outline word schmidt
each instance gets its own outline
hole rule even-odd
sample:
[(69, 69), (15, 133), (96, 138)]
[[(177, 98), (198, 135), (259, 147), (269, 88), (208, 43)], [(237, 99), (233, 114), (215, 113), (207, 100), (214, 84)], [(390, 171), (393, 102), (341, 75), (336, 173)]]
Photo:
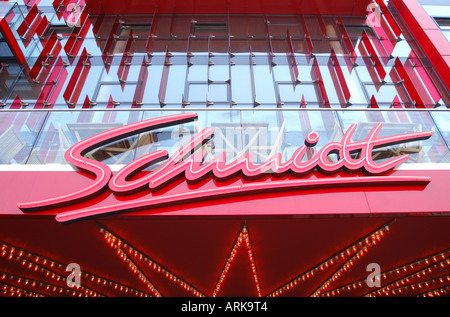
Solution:
[[(376, 148), (396, 144), (426, 139), (432, 136), (432, 132), (417, 132), (378, 138), (383, 123), (376, 124), (363, 141), (352, 142), (351, 138), (358, 124), (351, 125), (340, 142), (331, 142), (324, 146), (310, 159), (304, 160), (305, 152), (317, 144), (319, 137), (318, 132), (310, 132), (305, 139), (305, 145), (299, 147), (286, 162), (282, 162), (281, 154), (277, 153), (261, 164), (253, 164), (251, 151), (231, 162), (227, 162), (223, 153), (203, 163), (205, 154), (203, 146), (214, 136), (214, 129), (210, 127), (202, 130), (170, 156), (166, 150), (159, 150), (146, 154), (126, 165), (113, 175), (112, 171), (106, 164), (84, 157), (88, 152), (107, 144), (140, 133), (197, 120), (197, 113), (164, 116), (129, 124), (100, 133), (85, 139), (71, 147), (65, 154), (65, 159), (76, 168), (95, 176), (93, 184), (67, 195), (39, 201), (18, 204), (19, 208), (26, 212), (61, 207), (88, 200), (108, 188), (116, 195), (126, 196), (147, 189), (153, 192), (163, 187), (176, 178), (183, 175), (188, 182), (197, 182), (211, 175), (218, 180), (227, 180), (239, 174), (251, 181), (243, 185), (218, 185), (215, 189), (189, 191), (183, 194), (149, 196), (138, 200), (124, 201), (114, 205), (60, 213), (56, 217), (59, 222), (69, 221), (85, 217), (101, 215), (112, 212), (134, 210), (145, 207), (152, 208), (166, 204), (180, 203), (195, 199), (206, 199), (276, 190), (290, 190), (308, 187), (361, 184), (429, 183), (429, 177), (378, 176), (391, 170), (409, 158), (408, 153), (377, 163), (372, 160), (372, 151)], [(342, 170), (349, 173), (362, 171), (368, 176), (332, 177), (324, 177), (316, 179), (306, 179), (301, 176), (316, 170), (327, 175)], [(294, 175), (295, 179), (266, 182), (258, 182), (256, 178), (269, 174), (278, 177), (287, 173)], [(164, 162), (160, 167), (151, 172), (144, 173), (136, 179), (135, 175), (156, 162)], [(332, 163), (327, 157), (334, 152), (340, 158)]]

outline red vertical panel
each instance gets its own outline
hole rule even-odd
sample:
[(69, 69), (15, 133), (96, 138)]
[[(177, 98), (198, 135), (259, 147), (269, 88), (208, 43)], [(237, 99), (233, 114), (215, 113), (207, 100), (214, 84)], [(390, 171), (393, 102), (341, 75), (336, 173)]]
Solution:
[(131, 63), (133, 58), (133, 54), (130, 54), (131, 44), (132, 46), (133, 40), (133, 34), (131, 30), (128, 39), (126, 45), (124, 49), (124, 54), (123, 52), (122, 57), (118, 70), (118, 76), (120, 83), (121, 81), (122, 90), (124, 89), (124, 85), (122, 84), (126, 81), (129, 70), (129, 66)]
[[(117, 112), (115, 111), (105, 111), (104, 114), (102, 121), (103, 122), (114, 122), (116, 118)], [(107, 106), (107, 109), (113, 109), (114, 107), (114, 102), (111, 95), (110, 96)]]
[(422, 63), (418, 57), (417, 59), (417, 57), (413, 51), (411, 51), (409, 58), (411, 62), (415, 65), (415, 69), (421, 80), (425, 86), (432, 98), (434, 102), (435, 103), (436, 103), (441, 99), (441, 95), (440, 94), (436, 88), (432, 80), (426, 71)]
[(90, 22), (88, 18), (88, 15), (85, 10), (83, 10), (79, 19), (80, 26), (74, 28), (71, 34), (64, 47), (65, 51), (68, 56), (76, 56), (83, 42), (84, 38), (88, 31), (90, 26)]
[(300, 22), (303, 29), (304, 35), (305, 33), (305, 39), (306, 45), (308, 52), (307, 56), (308, 63), (310, 62), (310, 58), (313, 53), (313, 46), (311, 38), (307, 28), (306, 21), (305, 21), (303, 16), (301, 14), (300, 16)]
[(36, 34), (40, 37), (42, 37), (42, 36), (48, 28), (49, 26), (49, 24), (46, 16), (44, 16), (41, 21), (36, 30)]
[(383, 0), (374, 0), (380, 7), (382, 9), (383, 15), (388, 23), (390, 27), (394, 33), (397, 37), (402, 33), (400, 29), (390, 13), (385, 4)]
[(143, 98), (147, 81), (148, 73), (145, 57), (143, 59), (140, 72), (138, 79), (138, 81), (136, 85), (136, 89), (135, 94), (133, 100), (133, 108), (138, 106), (139, 104), (143, 102)]
[(292, 81), (295, 89), (298, 79), (299, 72), (298, 69), (292, 44), (292, 41), (290, 35), (289, 30), (287, 30), (287, 47), (288, 49), (286, 55), (287, 53), (287, 58)]
[(153, 53), (152, 50), (152, 41), (155, 36), (156, 18), (157, 17), (156, 12), (153, 16), (152, 20), (152, 24), (150, 29), (149, 34), (146, 45), (146, 49), (147, 53), (151, 55)]
[(370, 108), (379, 108), (379, 106), (376, 100), (374, 95), (372, 95), (369, 105)]
[(21, 100), (19, 96), (16, 96), (16, 97), (10, 107), (10, 109), (21, 109), (22, 107)]
[(36, 5), (34, 5), (30, 11), (28, 13), (21, 24), (17, 29), (17, 33), (22, 37), (26, 34), (30, 26), (38, 14), (38, 9)]
[(326, 107), (330, 107), (329, 101), (324, 84), (323, 80), (318, 63), (316, 58), (314, 56), (313, 66), (311, 70), (311, 76), (316, 84), (319, 90), (320, 97), (318, 99), (323, 101), (323, 105)]
[(39, 56), (36, 60), (30, 72), (30, 77), (37, 80), (38, 75), (39, 75), (43, 68), (48, 58), (48, 54), (50, 54), (56, 43), (60, 45), (58, 41), (57, 40), (56, 35), (57, 34), (53, 33), (50, 38), (46, 41), (44, 46)]
[(397, 91), (397, 97), (400, 97), (401, 102), (409, 102), (408, 96), (407, 96), (402, 87), (403, 87), (403, 81), (400, 77), (397, 72), (397, 68), (393, 66), (389, 74), (392, 80), (392, 82), (397, 83), (395, 86)]
[[(372, 61), (369, 55), (366, 50), (365, 46), (364, 46), (362, 41), (361, 41), (358, 46), (359, 51), (365, 64), (369, 74), (373, 82), (377, 84), (381, 84), (381, 81), (377, 73), (375, 72)], [(381, 85), (377, 85), (376, 87), (378, 91)]]
[(88, 32), (91, 25), (90, 21), (87, 18), (86, 20), (82, 27), (79, 31), (75, 38), (79, 39), (75, 41), (70, 52), (70, 55), (74, 56), (78, 54), (79, 50), (80, 50), (83, 43), (84, 39)]
[(112, 55), (111, 55), (113, 50), (113, 46), (114, 42), (115, 42), (114, 37), (116, 34), (119, 27), (119, 17), (116, 17), (116, 19), (112, 27), (106, 43), (103, 50), (102, 54), (102, 58), (106, 66), (105, 68), (108, 74), (110, 68), (110, 64), (112, 59)]
[(22, 51), (8, 25), (7, 21), (4, 19), (0, 19), (0, 29), (3, 36), (12, 52), (19, 64), (24, 64), (25, 62), (26, 61)]
[(254, 106), (255, 105), (257, 105), (256, 96), (256, 91), (254, 75), (253, 64), (254, 63), (252, 57), (253, 53), (251, 52), (249, 59), (250, 70), (251, 88), (251, 92)]
[(273, 55), (274, 57), (273, 50), (271, 39), (272, 38), (270, 34), (269, 23), (270, 23), (266, 15), (265, 19), (266, 33), (267, 42), (268, 46), (268, 57), (269, 65), (272, 65), (273, 61)]
[(343, 40), (348, 52), (350, 60), (354, 63), (356, 60), (357, 56), (352, 42), (343, 24), (341, 17), (338, 17), (337, 20), (337, 26), (339, 30)]
[(323, 18), (322, 15), (317, 15), (316, 18), (317, 16), (318, 23), (322, 33), (323, 37), (326, 37), (327, 33), (327, 29), (324, 20), (323, 22)]
[(337, 91), (339, 96), (343, 96), (343, 98), (341, 97), (341, 102), (342, 104), (346, 104), (348, 103), (351, 96), (350, 93), (349, 89), (344, 76), (340, 65), (337, 57), (333, 48), (332, 50), (328, 66), (329, 66), (330, 74), (332, 74), (332, 77)]
[(51, 72), (49, 77), (46, 82), (42, 91), (38, 98), (36, 105), (34, 107), (35, 109), (44, 108), (44, 103), (48, 103), (49, 105), (53, 105), (57, 98), (60, 90), (61, 90), (62, 84), (67, 76), (67, 71), (63, 65), (62, 59), (63, 58), (59, 57), (54, 66)]
[(165, 103), (165, 96), (167, 87), (167, 83), (169, 74), (170, 67), (169, 54), (168, 50), (166, 47), (166, 52), (165, 63), (164, 63), (162, 75), (160, 83), (160, 87), (158, 95), (159, 101), (161, 106), (166, 104)]
[(84, 85), (85, 80), (89, 71), (89, 67), (85, 67), (85, 64), (88, 59), (86, 49), (84, 49), (80, 57), (70, 80), (68, 84), (64, 93), (64, 97), (69, 106), (74, 106), (77, 101), (82, 88)]
[(365, 32), (363, 32), (362, 39), (362, 41), (369, 55), (369, 57), (372, 61), (374, 67), (378, 74), (381, 80), (385, 79), (386, 73), (382, 64), (373, 46), (372, 47), (372, 43), (369, 38)]
[[(402, 71), (405, 71), (413, 90), (416, 92), (418, 100), (416, 106), (427, 107), (433, 107), (434, 103), (431, 98), (421, 79), (417, 73), (416, 74), (415, 68), (412, 64), (410, 60), (406, 60)], [(402, 63), (399, 61), (400, 65)]]
[(62, 65), (62, 60), (61, 60), (59, 61), (58, 62), (57, 67), (61, 67), (61, 70), (59, 76), (56, 81), (51, 92), (49, 98), (48, 96), (47, 102), (52, 105), (54, 105), (62, 90), (63, 85), (68, 75), (68, 74), (67, 70), (63, 66), (59, 66), (59, 62)]

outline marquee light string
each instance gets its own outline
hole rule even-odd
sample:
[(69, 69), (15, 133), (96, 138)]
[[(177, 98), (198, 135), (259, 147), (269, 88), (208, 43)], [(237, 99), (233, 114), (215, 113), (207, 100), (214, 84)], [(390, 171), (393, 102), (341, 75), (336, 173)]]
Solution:
[[(84, 292), (69, 288), (47, 283), (42, 281), (38, 281), (31, 278), (12, 274), (4, 272), (0, 272), (0, 283), (11, 286), (17, 289), (22, 294), (26, 294), (26, 296), (37, 297), (41, 297), (48, 296), (43, 293), (52, 293), (57, 295), (59, 294), (64, 296), (69, 295), (80, 297), (85, 296)], [(35, 291), (30, 291), (24, 287), (32, 287)], [(3, 289), (5, 290), (8, 286), (4, 286)], [(93, 293), (89, 296), (96, 296)]]
[(261, 289), (257, 272), (255, 259), (253, 253), (253, 249), (251, 244), (249, 235), (248, 230), (246, 224), (244, 224), (234, 244), (223, 269), (217, 282), (215, 288), (213, 292), (212, 297), (216, 297), (226, 278), (228, 272), (236, 256), (236, 255), (242, 244), (244, 242), (247, 249), (248, 256), (250, 261), (252, 272), (253, 277), (257, 291), (258, 297), (262, 297)]
[[(395, 296), (395, 290), (400, 288), (404, 291), (407, 287), (415, 290), (415, 285), (404, 285), (411, 282), (411, 280), (417, 279), (425, 276), (429, 274), (433, 273), (433, 270), (445, 268), (445, 267), (450, 265), (450, 258), (446, 258), (444, 254), (450, 255), (449, 250), (440, 254), (441, 260), (438, 260), (438, 256), (434, 255), (430, 257), (423, 260), (420, 260), (414, 263), (403, 266), (403, 270), (419, 265), (426, 262), (427, 266), (419, 270), (415, 271), (380, 288), (374, 291), (367, 294), (367, 297), (383, 296), (384, 295), (388, 296), (393, 293)], [(420, 289), (423, 284), (422, 282), (417, 282), (416, 284), (420, 285)], [(394, 271), (398, 274), (400, 274), (400, 268)], [(434, 278), (429, 281), (433, 281), (439, 280), (438, 278)], [(383, 274), (382, 277), (386, 279), (386, 274)], [(433, 264), (429, 264), (433, 260), (436, 262)], [(441, 283), (445, 282), (443, 279)]]
[[(445, 266), (450, 264), (450, 259), (447, 258), (445, 261), (439, 261), (450, 255), (450, 249), (447, 249), (418, 260), (407, 263), (391, 269), (381, 274), (380, 277), (385, 280), (393, 276), (397, 279), (385, 286), (392, 290), (394, 288), (390, 286), (404, 287), (405, 283), (410, 283), (411, 278), (416, 277), (422, 273), (430, 270), (431, 269), (428, 265), (431, 261), (438, 262), (431, 266), (435, 268), (444, 268)], [(367, 286), (366, 280), (362, 279), (328, 291), (320, 296), (332, 296), (351, 291), (356, 289), (359, 287)], [(382, 293), (384, 288), (380, 288), (375, 291), (371, 292), (363, 296), (374, 296), (379, 295), (379, 289)], [(410, 271), (414, 272), (399, 279), (397, 277), (403, 273), (406, 273)], [(420, 271), (418, 270), (422, 264), (427, 266)]]
[(0, 287), (2, 288), (3, 292), (2, 291), (3, 296), (7, 296), (8, 295), (11, 297), (43, 297), (43, 295), (38, 293), (34, 292), (6, 283), (0, 282)]
[(103, 235), (105, 240), (110, 247), (115, 249), (120, 258), (125, 262), (127, 262), (130, 268), (152, 292), (156, 296), (163, 296), (145, 275), (135, 262), (136, 261), (144, 262), (146, 266), (161, 274), (174, 283), (176, 283), (181, 287), (187, 291), (198, 297), (205, 297), (205, 295), (193, 286), (154, 260), (149, 256), (127, 242), (109, 230), (97, 223), (100, 229), (100, 231)]
[(376, 245), (390, 229), (395, 220), (393, 219), (369, 234), (355, 242), (343, 250), (336, 253), (322, 262), (291, 280), (269, 294), (267, 296), (272, 297), (276, 297), (295, 287), (303, 283), (313, 276), (315, 273), (323, 271), (337, 264), (343, 259), (349, 257), (346, 262), (339, 267), (311, 296), (318, 296), (335, 281), (354, 264), (355, 261), (358, 260), (367, 253), (369, 247)]
[[(394, 268), (381, 274), (384, 280), (394, 276), (394, 281), (365, 295), (369, 297), (378, 296), (400, 296), (411, 290), (415, 291), (424, 290), (416, 296), (439, 296), (448, 294), (449, 290), (450, 275), (444, 275), (414, 282), (416, 278), (423, 278), (450, 266), (450, 248)], [(380, 228), (341, 251), (285, 284), (267, 296), (278, 296), (308, 279), (312, 277), (317, 273), (345, 261), (316, 290), (311, 296), (335, 296), (367, 285), (365, 280), (361, 280), (327, 291), (331, 283), (335, 281), (368, 251), (369, 247), (376, 245), (390, 228), (394, 220)], [(130, 269), (148, 285), (153, 285), (143, 273), (138, 265), (138, 261), (144, 261), (147, 265), (173, 282), (179, 285), (196, 296), (206, 296), (192, 286), (111, 232), (101, 226), (101, 230), (107, 243), (116, 250), (117, 255), (129, 265)], [(49, 283), (33, 280), (27, 277), (0, 272), (0, 288), (5, 296), (46, 296), (45, 293), (56, 294), (70, 294), (74, 296), (105, 296), (100, 293), (86, 287), (75, 290)], [(56, 269), (64, 270), (67, 266), (46, 257), (32, 253), (7, 243), (0, 242), (0, 255), (11, 261), (15, 261), (31, 271), (39, 272), (55, 282), (65, 282), (67, 275), (56, 273)], [(246, 224), (244, 224), (232, 248), (212, 296), (217, 296), (239, 249), (245, 243), (251, 266), (258, 296), (262, 296), (250, 237)], [(151, 294), (142, 292), (92, 274), (83, 272), (84, 279), (89, 279), (92, 283), (96, 282), (100, 286), (109, 286), (128, 294), (139, 296), (151, 296)], [(152, 294), (159, 297), (158, 292), (155, 287)], [(410, 272), (405, 277), (401, 275)]]
[(432, 297), (444, 295), (447, 296), (450, 294), (450, 286), (444, 286), (446, 287), (442, 287), (427, 291), (423, 293), (418, 295), (418, 296), (427, 297)]
[[(56, 269), (65, 271), (67, 264), (60, 263), (54, 260), (38, 254), (29, 251), (5, 242), (0, 242), (0, 256), (5, 257), (9, 260), (19, 262), (24, 267), (31, 271), (44, 274), (46, 278), (50, 278), (58, 282), (63, 282), (65, 286), (68, 272), (60, 274), (55, 271)], [(125, 285), (82, 270), (81, 275), (82, 280), (87, 280), (98, 286), (108, 286), (118, 292), (132, 294), (139, 297), (150, 296), (148, 294)], [(69, 293), (73, 296), (80, 296), (78, 292), (82, 292), (84, 296), (106, 296), (83, 284), (82, 282), (77, 292), (73, 293), (71, 288)], [(29, 284), (34, 287), (38, 284)]]

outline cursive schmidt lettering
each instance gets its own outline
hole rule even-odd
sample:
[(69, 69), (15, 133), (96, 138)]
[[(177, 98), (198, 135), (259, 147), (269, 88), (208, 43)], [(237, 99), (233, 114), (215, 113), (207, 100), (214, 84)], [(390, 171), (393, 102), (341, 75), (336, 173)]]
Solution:
[[(381, 176), (409, 158), (408, 154), (398, 156), (379, 163), (373, 162), (372, 153), (374, 149), (400, 143), (422, 140), (431, 137), (433, 132), (417, 132), (385, 137), (378, 137), (383, 123), (376, 124), (363, 141), (351, 142), (352, 137), (358, 124), (351, 125), (340, 142), (331, 142), (321, 148), (312, 158), (304, 159), (308, 149), (316, 146), (320, 136), (315, 132), (310, 132), (305, 139), (305, 145), (300, 146), (286, 162), (282, 162), (281, 154), (277, 153), (260, 164), (254, 164), (251, 151), (231, 162), (225, 160), (226, 153), (220, 154), (204, 163), (205, 151), (202, 146), (211, 140), (214, 134), (214, 128), (206, 128), (195, 136), (169, 157), (168, 152), (164, 150), (154, 151), (133, 161), (114, 174), (106, 164), (84, 157), (86, 153), (104, 144), (140, 133), (195, 120), (197, 114), (177, 114), (147, 120), (122, 126), (90, 137), (72, 146), (65, 154), (66, 160), (76, 168), (96, 177), (91, 185), (78, 191), (63, 196), (17, 205), (24, 211), (32, 211), (59, 207), (90, 199), (107, 188), (117, 195), (126, 195), (146, 189), (154, 192), (180, 176), (184, 176), (188, 182), (196, 182), (212, 175), (217, 180), (222, 181), (240, 175), (252, 181), (251, 183), (237, 186), (223, 185), (213, 189), (192, 191), (176, 195), (149, 196), (141, 200), (122, 202), (116, 205), (63, 213), (57, 216), (58, 221), (67, 221), (83, 217), (146, 207), (150, 208), (169, 203), (178, 203), (195, 199), (202, 199), (233, 194), (253, 193), (283, 189), (290, 190), (305, 187), (372, 184), (388, 183), (428, 183), (429, 177), (407, 177)], [(365, 177), (332, 177), (313, 180), (300, 178), (314, 170), (318, 170), (325, 174), (332, 174), (341, 170), (351, 173), (360, 170), (369, 175)], [(269, 173), (278, 176), (289, 173), (300, 179), (285, 181), (259, 182), (254, 180)], [(139, 174), (143, 169), (160, 161), (165, 162), (153, 172)], [(338, 159), (332, 162), (327, 159), (331, 153), (337, 154)], [(131, 175), (137, 175), (141, 177), (131, 179)]]

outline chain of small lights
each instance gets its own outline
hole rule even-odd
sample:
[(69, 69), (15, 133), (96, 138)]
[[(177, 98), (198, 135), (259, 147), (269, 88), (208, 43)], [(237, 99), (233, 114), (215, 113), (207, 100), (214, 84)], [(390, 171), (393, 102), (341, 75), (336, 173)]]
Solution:
[[(380, 275), (381, 278), (386, 279), (391, 276), (395, 274), (399, 275), (403, 272), (405, 273), (411, 270), (415, 272), (410, 275), (410, 276), (403, 279), (389, 284), (399, 286), (400, 284), (404, 285), (407, 281), (408, 283), (411, 276), (417, 274), (416, 270), (417, 266), (430, 263), (431, 260), (437, 262), (439, 258), (445, 259), (446, 255), (444, 254), (450, 255), (450, 250), (445, 250), (419, 260), (402, 265), (389, 270)], [(323, 296), (332, 296), (357, 289), (359, 287), (367, 286), (366, 279), (363, 279), (343, 286), (339, 287), (341, 288), (333, 289), (321, 295)], [(365, 296), (377, 296), (372, 292)], [(439, 266), (444, 267), (445, 263), (440, 263)], [(450, 264), (450, 260), (446, 260), (446, 264)]]
[(359, 259), (362, 256), (368, 251), (368, 247), (372, 245), (373, 244), (369, 244), (364, 246), (364, 247), (360, 249), (351, 257), (340, 266), (338, 270), (323, 283), (323, 284), (310, 296), (315, 297), (319, 296), (322, 292), (330, 286), (332, 282), (336, 281), (340, 276), (352, 266), (353, 266), (355, 260)]
[[(67, 277), (53, 271), (54, 267), (63, 270), (68, 266), (58, 262), (36, 254), (4, 242), (1, 242), (0, 252), (0, 256), (7, 257), (8, 260), (14, 260), (20, 262), (25, 267), (36, 272), (44, 273), (48, 277), (57, 281), (65, 281)], [(114, 289), (114, 290), (126, 293), (132, 293), (137, 296), (148, 296), (148, 294), (102, 277), (86, 272), (82, 272), (80, 276), (91, 281), (92, 282), (97, 282), (98, 285), (108, 286)], [(84, 296), (92, 296), (99, 297), (104, 295), (94, 290), (82, 285), (78, 288), (83, 291)], [(76, 291), (72, 296), (81, 296)]]
[(134, 273), (138, 275), (138, 276), (157, 297), (162, 296), (162, 295), (139, 268), (131, 258), (132, 257), (137, 261), (143, 261), (150, 268), (159, 273), (164, 274), (166, 278), (175, 283), (187, 291), (198, 297), (205, 297), (205, 295), (188, 283), (155, 261), (147, 255), (137, 249), (105, 228), (99, 225), (100, 231), (103, 235), (107, 243), (113, 248), (117, 250), (117, 253), (123, 261), (127, 262)]
[(230, 253), (225, 265), (222, 271), (218, 281), (216, 284), (212, 297), (216, 297), (220, 289), (233, 262), (237, 253), (243, 242), (245, 242), (247, 249), (251, 265), (253, 277), (255, 282), (258, 295), (260, 297), (262, 296), (257, 273), (256, 268), (256, 263), (254, 259), (253, 253), (247, 228), (246, 225), (244, 225), (237, 238)]
[(14, 287), (19, 288), (25, 291), (30, 292), (34, 294), (38, 294), (40, 296), (46, 296), (43, 294), (38, 292), (37, 290), (33, 291), (19, 287), (17, 284), (23, 284), (24, 287), (43, 288), (49, 292), (58, 293), (65, 296), (67, 294), (72, 294), (72, 296), (76, 296), (80, 297), (84, 296), (84, 293), (77, 290), (46, 283), (41, 281), (34, 280), (27, 277), (19, 276), (3, 272), (1, 273), (0, 281), (6, 284), (12, 285), (3, 281), (7, 281), (15, 283)]
[[(450, 251), (445, 251), (437, 255), (433, 255), (424, 259), (408, 264), (387, 273), (391, 274), (394, 272), (398, 274), (402, 271), (407, 272), (409, 267), (409, 269), (413, 270), (415, 266), (425, 263), (427, 266), (417, 271), (415, 271), (402, 278), (390, 283), (385, 286), (367, 294), (366, 297), (373, 297), (381, 295), (389, 296), (391, 294), (395, 294), (395, 289), (401, 288), (404, 290), (408, 288), (415, 290), (414, 284), (408, 285), (404, 284), (409, 283), (413, 279), (422, 277), (433, 272), (434, 269), (441, 269), (446, 267), (450, 265), (450, 258), (446, 258), (444, 254), (450, 255)], [(382, 276), (384, 278), (388, 277), (385, 272)], [(434, 260), (434, 265), (429, 263)], [(437, 260), (440, 256), (441, 260)], [(422, 283), (415, 283), (420, 285)], [(430, 281), (436, 280), (435, 278)], [(390, 292), (394, 291), (394, 293)]]
[[(450, 286), (444, 286), (446, 287), (441, 287), (436, 289), (430, 290), (418, 295), (418, 296), (427, 297), (432, 297), (444, 295), (448, 295), (448, 294), (450, 290)], [(449, 277), (448, 277), (447, 278), (449, 281), (450, 279)]]
[[(3, 243), (1, 250), (2, 251), (1, 256), (7, 256), (8, 260), (14, 260), (20, 262), (21, 265), (35, 272), (39, 272), (45, 274), (46, 278), (50, 278), (56, 282), (62, 282), (66, 280), (66, 276), (64, 276), (54, 271), (53, 269), (56, 268), (62, 269), (64, 267), (60, 264), (38, 256), (34, 256), (30, 253), (24, 252), (23, 250), (19, 250), (15, 247), (11, 247)], [(80, 285), (79, 288), (84, 291), (86, 296), (102, 296), (102, 295), (86, 287)], [(53, 286), (55, 289), (60, 287), (56, 286)], [(50, 288), (50, 284), (47, 284), (47, 287)], [(47, 269), (46, 265), (51, 266)], [(38, 263), (41, 259), (42, 263)]]
[(3, 296), (18, 297), (44, 297), (44, 296), (38, 293), (30, 291), (26, 289), (21, 288), (17, 286), (11, 285), (6, 283), (0, 282), (0, 286), (3, 290), (2, 294)]
[(304, 273), (298, 276), (286, 283), (284, 285), (267, 295), (269, 297), (276, 297), (304, 282), (313, 276), (317, 272), (323, 271), (339, 262), (339, 260), (344, 259), (348, 256), (354, 255), (337, 269), (335, 273), (322, 284), (311, 296), (317, 296), (334, 281), (338, 278), (354, 264), (355, 260), (359, 260), (368, 250), (368, 248), (377, 244), (382, 238), (395, 220), (393, 220), (364, 237), (360, 239), (342, 251), (335, 254)]
[[(418, 282), (417, 282), (413, 284), (397, 287), (388, 291), (385, 290), (383, 293), (387, 296), (401, 294), (405, 291), (409, 290), (418, 290), (432, 286), (438, 283), (444, 283), (450, 281), (450, 276), (444, 276), (435, 279), (431, 279)], [(426, 297), (430, 292), (434, 292), (434, 290), (427, 290), (427, 291), (421, 295)], [(444, 289), (450, 286), (446, 286), (442, 288)], [(421, 296), (420, 294), (416, 296)]]

